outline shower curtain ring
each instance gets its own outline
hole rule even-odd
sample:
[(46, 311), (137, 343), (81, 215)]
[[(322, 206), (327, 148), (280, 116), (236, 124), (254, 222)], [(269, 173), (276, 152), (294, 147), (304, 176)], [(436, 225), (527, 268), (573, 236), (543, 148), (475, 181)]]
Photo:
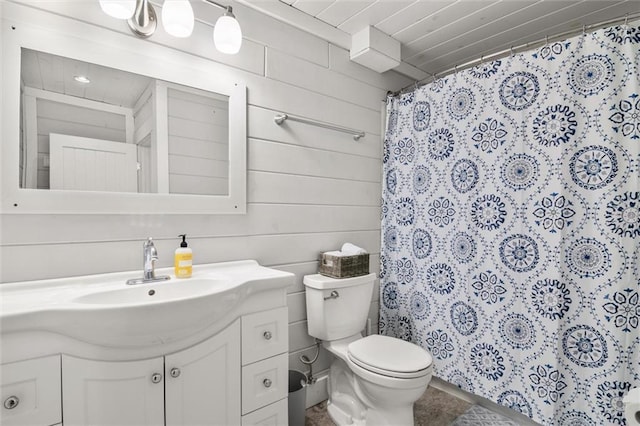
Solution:
[(629, 13), (625, 14), (624, 27), (628, 29), (628, 20), (629, 14), (627, 14)]
[(586, 37), (586, 24), (583, 24), (582, 31), (583, 38), (585, 35)]
[(545, 46), (548, 46), (549, 42), (549, 36), (547, 35), (545, 35)]
[(514, 50), (513, 46), (510, 46), (510, 54), (513, 58), (514, 54)]

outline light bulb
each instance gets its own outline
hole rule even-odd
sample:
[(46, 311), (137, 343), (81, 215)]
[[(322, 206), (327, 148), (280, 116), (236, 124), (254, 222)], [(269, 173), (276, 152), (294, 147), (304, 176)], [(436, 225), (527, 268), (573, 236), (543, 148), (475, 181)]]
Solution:
[(187, 0), (165, 0), (162, 9), (162, 23), (164, 28), (167, 33), (175, 37), (185, 38), (191, 36), (194, 26), (194, 14), (190, 2)]
[(233, 15), (225, 14), (218, 19), (215, 25), (213, 35), (215, 47), (221, 52), (227, 54), (236, 54), (240, 49), (242, 42), (242, 32), (238, 22)]
[(136, 5), (136, 0), (99, 0), (100, 5), (102, 10), (108, 15), (115, 18), (120, 19), (128, 19), (132, 17), (134, 13)]

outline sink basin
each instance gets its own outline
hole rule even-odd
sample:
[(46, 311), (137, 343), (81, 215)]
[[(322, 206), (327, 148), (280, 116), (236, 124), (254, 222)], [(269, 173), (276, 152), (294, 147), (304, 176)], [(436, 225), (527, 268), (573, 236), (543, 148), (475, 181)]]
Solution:
[[(133, 285), (125, 285), (127, 279), (139, 277), (139, 272), (118, 273), (19, 283), (8, 283), (0, 286), (0, 329), (3, 335), (16, 332), (55, 333), (82, 342), (103, 347), (142, 349), (175, 342), (219, 326), (225, 326), (240, 314), (248, 299), (260, 306), (260, 292), (280, 288), (284, 299), (286, 288), (293, 283), (293, 274), (264, 267), (251, 260), (194, 266), (192, 279), (178, 279), (173, 276), (169, 280)], [(167, 275), (172, 272), (172, 268), (157, 269), (157, 275)]]
[(225, 285), (229, 285), (230, 281), (219, 277), (204, 277), (189, 279), (172, 279), (168, 281), (160, 281), (152, 283), (139, 284), (134, 286), (122, 286), (116, 289), (94, 292), (82, 295), (73, 299), (73, 303), (89, 304), (120, 305), (166, 303), (176, 302), (182, 299), (195, 299), (224, 290)]

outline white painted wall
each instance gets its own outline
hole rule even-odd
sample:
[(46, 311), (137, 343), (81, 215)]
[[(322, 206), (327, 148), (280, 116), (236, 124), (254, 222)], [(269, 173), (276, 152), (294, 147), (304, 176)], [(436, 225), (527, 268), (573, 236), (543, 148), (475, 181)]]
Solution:
[(153, 168), (151, 154), (151, 147), (155, 140), (154, 130), (155, 122), (153, 115), (153, 89), (156, 83), (151, 83), (137, 101), (133, 111), (134, 129), (135, 129), (133, 141), (138, 146), (137, 157), (141, 169), (138, 172), (138, 193), (151, 193), (153, 188), (151, 172)]
[[(186, 233), (197, 264), (254, 258), (264, 265), (292, 272), (296, 275), (296, 284), (289, 289), (290, 368), (304, 369), (298, 359), (301, 354), (313, 355), (314, 341), (307, 335), (303, 275), (316, 273), (318, 253), (336, 249), (348, 241), (366, 248), (371, 254), (371, 271), (379, 271), (381, 172), (381, 107), (387, 90), (395, 90), (410, 83), (406, 78), (392, 72), (380, 75), (349, 61), (349, 52), (241, 5), (232, 3), (245, 37), (241, 52), (233, 57), (216, 52), (211, 39), (212, 26), (220, 12), (203, 2), (193, 2), (196, 16), (206, 23), (198, 22), (191, 40), (174, 39), (164, 34), (162, 28), (146, 42), (164, 44), (226, 65), (248, 86), (248, 206), (246, 215), (76, 215), (3, 215), (0, 219), (0, 282), (7, 282), (142, 269), (141, 244), (149, 235), (154, 238), (159, 254), (158, 267), (171, 266), (179, 234)], [(97, 1), (69, 1), (25, 2), (35, 16), (44, 10), (126, 34), (126, 24), (102, 14)], [(348, 135), (302, 123), (288, 122), (281, 126), (274, 125), (273, 118), (279, 111), (365, 131), (367, 135), (357, 143)], [(328, 368), (328, 355), (323, 353), (313, 371)], [(376, 289), (371, 312), (376, 327), (378, 297)], [(59, 22), (64, 19), (53, 15), (37, 22)]]
[(228, 100), (185, 91), (178, 87), (167, 89), (168, 119), (169, 192), (183, 194), (228, 195), (229, 191), (229, 132), (228, 128), (229, 118)]

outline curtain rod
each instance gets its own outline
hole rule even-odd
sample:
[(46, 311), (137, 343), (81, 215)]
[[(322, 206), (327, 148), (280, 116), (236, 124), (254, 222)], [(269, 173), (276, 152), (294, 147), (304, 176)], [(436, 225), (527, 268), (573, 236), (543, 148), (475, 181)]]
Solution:
[(552, 36), (547, 36), (543, 39), (514, 46), (492, 54), (478, 58), (460, 65), (456, 65), (441, 72), (435, 73), (423, 79), (417, 80), (413, 84), (406, 86), (399, 90), (394, 92), (388, 91), (387, 96), (396, 96), (403, 93), (410, 88), (417, 88), (426, 84), (425, 80), (432, 79), (432, 82), (438, 79), (458, 72), (467, 69), (472, 68), (487, 61), (491, 61), (510, 56), (523, 51), (528, 50), (534, 47), (541, 47), (547, 44), (551, 41), (558, 41), (581, 33), (585, 34), (587, 30), (593, 31), (620, 23), (624, 23), (625, 25), (629, 22), (640, 18), (640, 11), (639, 13), (627, 14), (625, 16), (593, 24), (583, 25), (581, 29), (575, 29), (556, 34)]

